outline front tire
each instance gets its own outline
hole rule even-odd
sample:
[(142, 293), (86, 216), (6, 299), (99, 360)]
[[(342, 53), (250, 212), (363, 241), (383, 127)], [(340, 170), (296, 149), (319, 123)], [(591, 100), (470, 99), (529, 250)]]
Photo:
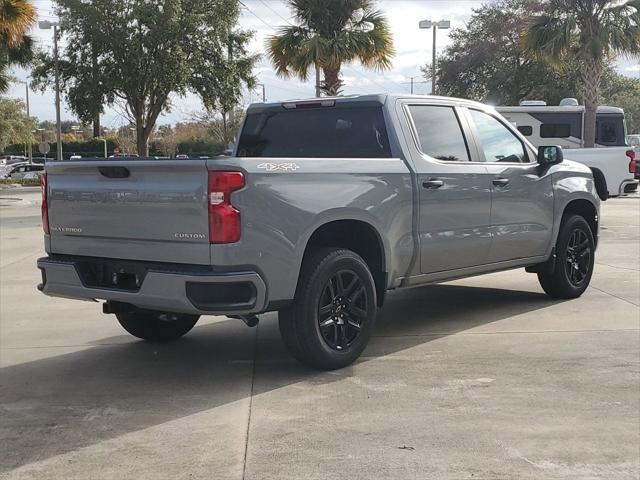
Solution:
[(586, 220), (578, 215), (572, 215), (563, 219), (556, 245), (556, 259), (553, 271), (538, 273), (538, 279), (544, 291), (550, 296), (557, 299), (570, 299), (580, 297), (589, 285), (593, 271), (595, 256), (595, 245), (592, 231)]
[(194, 315), (166, 312), (162, 312), (149, 310), (137, 309), (129, 312), (117, 313), (116, 316), (120, 324), (127, 332), (136, 337), (150, 341), (169, 341), (178, 339), (190, 331), (195, 325), (199, 319), (199, 315)]
[(367, 264), (360, 256), (350, 250), (323, 248), (315, 252), (304, 262), (294, 302), (288, 309), (279, 312), (279, 327), (284, 342), (291, 354), (299, 361), (314, 368), (329, 370), (342, 368), (349, 365), (358, 358), (366, 346), (375, 322), (377, 310), (375, 283)]

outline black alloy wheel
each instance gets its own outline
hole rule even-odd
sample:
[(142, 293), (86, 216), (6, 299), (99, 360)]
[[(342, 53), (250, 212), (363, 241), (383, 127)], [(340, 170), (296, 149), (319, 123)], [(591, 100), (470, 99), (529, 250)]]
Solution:
[(340, 270), (329, 278), (320, 297), (318, 309), (318, 324), (323, 338), (329, 347), (335, 350), (343, 350), (350, 347), (353, 342), (357, 339), (369, 315), (366, 289), (361, 279), (353, 270)]
[(591, 254), (592, 256), (591, 244), (585, 231), (577, 227), (571, 232), (567, 246), (566, 252), (565, 267), (567, 276), (570, 282), (577, 288), (581, 287), (584, 282), (587, 278), (591, 267)]

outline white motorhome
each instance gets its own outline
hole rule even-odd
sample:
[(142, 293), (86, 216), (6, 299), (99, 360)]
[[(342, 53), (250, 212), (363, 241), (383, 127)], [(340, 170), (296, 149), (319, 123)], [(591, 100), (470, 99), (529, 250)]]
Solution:
[(585, 107), (578, 104), (576, 99), (563, 99), (558, 106), (548, 106), (542, 101), (524, 101), (518, 106), (503, 106), (495, 108), (524, 135), (536, 147), (550, 145), (559, 145), (566, 149), (565, 157), (589, 166), (593, 172), (599, 195), (603, 199), (637, 190), (638, 180), (634, 179), (636, 153), (627, 145), (624, 112), (621, 108), (606, 106), (599, 106), (596, 113), (596, 148), (584, 148), (584, 127)]
[[(564, 99), (559, 106), (547, 106), (543, 101), (524, 101), (518, 106), (505, 106), (497, 107), (498, 111), (522, 133), (534, 146), (549, 145), (560, 145), (566, 149), (584, 147), (584, 117), (585, 107), (581, 105), (574, 99)], [(603, 147), (627, 146), (626, 139), (624, 113), (623, 109), (610, 106), (598, 106), (596, 116), (596, 146)]]

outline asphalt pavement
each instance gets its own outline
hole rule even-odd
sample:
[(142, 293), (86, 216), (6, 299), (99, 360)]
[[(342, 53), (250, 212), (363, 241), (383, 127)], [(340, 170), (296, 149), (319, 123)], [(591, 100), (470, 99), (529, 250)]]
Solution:
[(257, 329), (224, 317), (205, 317), (189, 335), (172, 344), (148, 344), (127, 335), (112, 316), (102, 315), (100, 304), (45, 297), (34, 288), (41, 278), (34, 262), (43, 253), (38, 190), (0, 190), (0, 478), (7, 479), (503, 479), (639, 479), (640, 471), (640, 200), (637, 196), (609, 200), (602, 205), (602, 230), (592, 285), (580, 299), (555, 302), (544, 295), (534, 275), (516, 270), (391, 294), (380, 315), (371, 344), (357, 364), (337, 372), (319, 372), (301, 366), (288, 356), (278, 334), (276, 314), (263, 315)]

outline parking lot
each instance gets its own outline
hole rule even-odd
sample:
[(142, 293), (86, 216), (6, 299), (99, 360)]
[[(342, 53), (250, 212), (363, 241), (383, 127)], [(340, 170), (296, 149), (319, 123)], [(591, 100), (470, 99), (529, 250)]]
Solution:
[(289, 357), (279, 337), (276, 314), (263, 315), (258, 328), (248, 329), (241, 321), (218, 317), (204, 317), (192, 332), (174, 344), (147, 344), (127, 335), (112, 316), (102, 315), (100, 304), (49, 298), (36, 291), (40, 276), (34, 262), (43, 252), (37, 188), (0, 190), (0, 478), (76, 479), (327, 479), (424, 479), (428, 478), (539, 479), (637, 479), (640, 473), (640, 197), (612, 198), (601, 206), (602, 227), (594, 277), (584, 297), (571, 301), (553, 301), (543, 294), (534, 275), (516, 270), (391, 294), (379, 315), (374, 337), (362, 358), (352, 367), (328, 373), (306, 369)]

